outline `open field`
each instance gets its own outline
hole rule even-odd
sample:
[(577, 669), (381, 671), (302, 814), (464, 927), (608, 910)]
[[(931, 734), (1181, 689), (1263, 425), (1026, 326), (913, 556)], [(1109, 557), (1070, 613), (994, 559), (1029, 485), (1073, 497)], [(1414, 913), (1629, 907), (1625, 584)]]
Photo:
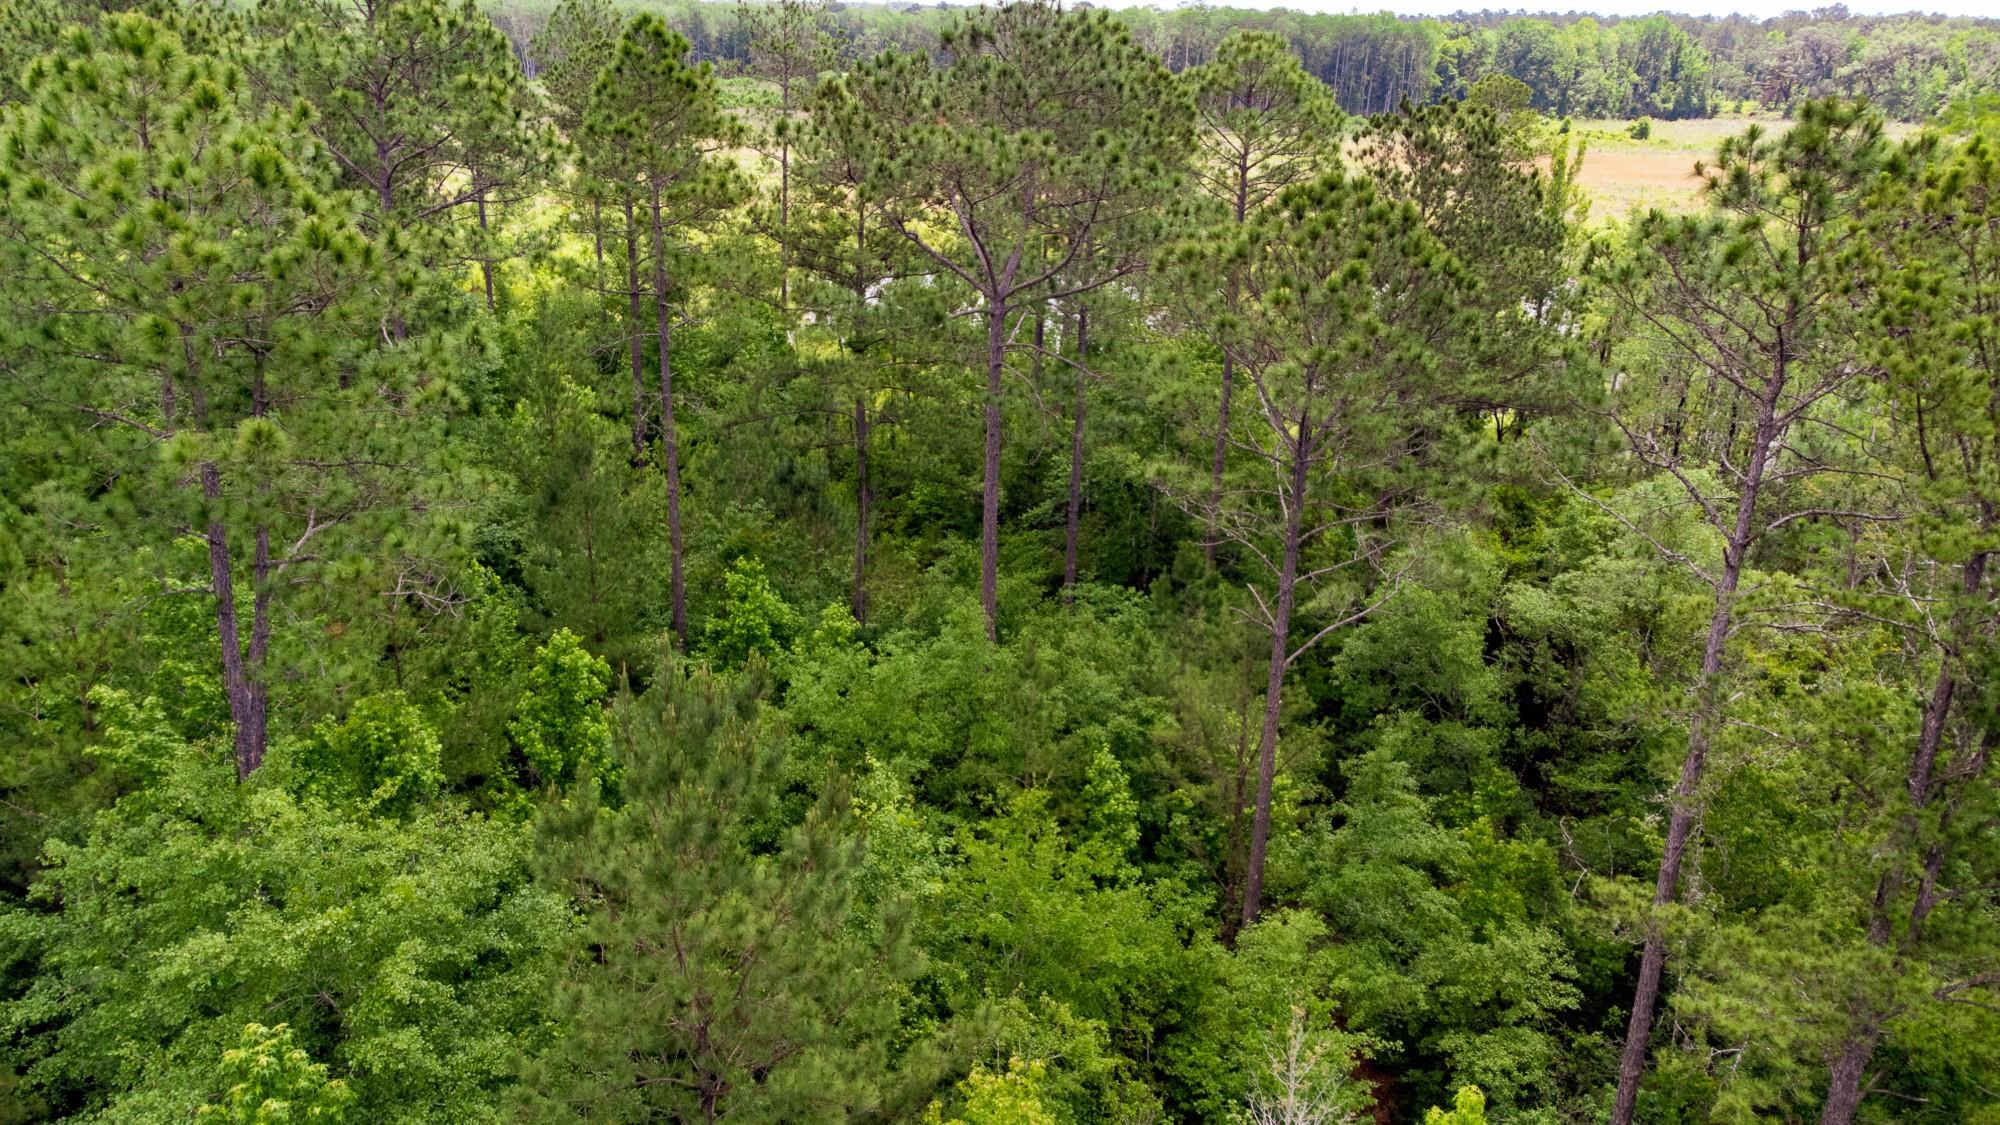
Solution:
[[(1732, 116), (1676, 121), (1652, 121), (1651, 137), (1642, 141), (1629, 137), (1630, 122), (1618, 120), (1584, 120), (1573, 123), (1573, 134), (1587, 141), (1587, 151), (1577, 180), (1591, 198), (1589, 221), (1600, 223), (1621, 220), (1635, 208), (1690, 209), (1696, 206), (1699, 183), (1694, 174), (1695, 163), (1711, 158), (1722, 140), (1758, 123), (1773, 131), (1783, 130), (1789, 122), (1772, 116)], [(1890, 135), (1899, 137), (1911, 131), (1911, 126), (1891, 123)]]

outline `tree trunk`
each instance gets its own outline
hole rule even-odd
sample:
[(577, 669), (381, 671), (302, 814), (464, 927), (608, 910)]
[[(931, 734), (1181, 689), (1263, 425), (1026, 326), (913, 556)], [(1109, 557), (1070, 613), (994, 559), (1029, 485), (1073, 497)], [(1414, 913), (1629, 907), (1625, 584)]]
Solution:
[(1031, 382), (1038, 400), (1043, 386), (1044, 354), (1046, 339), (1046, 306), (1038, 305), (1036, 311), (1032, 334), (1033, 347), (1032, 351)]
[[(1948, 657), (1941, 665), (1923, 715), (1907, 781), (1909, 804), (1890, 863), (1895, 864), (1904, 850), (1918, 848), (1922, 812), (1929, 806), (1934, 768), (1956, 692), (1957, 681)], [(1882, 1021), (1876, 1013), (1865, 1011), (1857, 1014), (1857, 1025), (1849, 1033), (1830, 1068), (1828, 1088), (1820, 1125), (1850, 1125), (1866, 1092), (1862, 1089), (1866, 1069), (1883, 1035)], [(1941, 849), (1934, 845), (1925, 857), (1925, 874), (1898, 957), (1898, 963), (1921, 942), (1924, 924), (1935, 902), (1934, 880), (1943, 859)], [(1868, 927), (1869, 942), (1878, 947), (1887, 946), (1892, 936), (1890, 913), (1903, 877), (1893, 866), (1880, 880)], [(1961, 588), (1969, 598), (1981, 589), (1988, 557), (1984, 552), (1973, 555), (1965, 567)], [(1964, 627), (1963, 614), (1955, 614), (1951, 623), (1954, 634)]]
[[(234, 747), (239, 779), (245, 779), (260, 766), (266, 746), (266, 728), (262, 694), (253, 689), (243, 656), (233, 588), (233, 569), (226, 526), (218, 516), (211, 514), (205, 529), (208, 546), (225, 693), (234, 726)], [(212, 462), (203, 462), (200, 471), (203, 496), (213, 506), (221, 499), (220, 472)]]
[(851, 598), (851, 611), (857, 623), (865, 624), (867, 616), (867, 594), (865, 578), (870, 544), (871, 493), (868, 478), (868, 446), (870, 423), (865, 395), (856, 395), (854, 410), (854, 433), (857, 481), (857, 530)]
[(1869, 1034), (1850, 1036), (1831, 1066), (1829, 1089), (1821, 1117), (1821, 1125), (1848, 1125), (1853, 1119), (1864, 1094), (1863, 1085), (1867, 1064), (1879, 1039), (1879, 1030)]
[(270, 552), (270, 531), (268, 526), (260, 524), (254, 534), (252, 618), (250, 640), (246, 657), (245, 680), (255, 728), (256, 759), (251, 769), (261, 762), (268, 735), (268, 682), (265, 674), (271, 629), (271, 612), (273, 567)]
[[(856, 391), (854, 408), (854, 435), (856, 458), (857, 516), (856, 548), (851, 596), (851, 611), (857, 623), (866, 625), (868, 602), (866, 581), (872, 512), (872, 492), (868, 477), (869, 442), (871, 431), (867, 391)], [(867, 307), (868, 288), (866, 208), (864, 200), (857, 194), (855, 217), (855, 257), (849, 282), (852, 286), (853, 310), (850, 332), (858, 331)], [(858, 354), (854, 339), (850, 336), (850, 351)]]
[(987, 318), (988, 332), (982, 492), (981, 597), (989, 640), (997, 641), (997, 574), (1001, 433), (1001, 399), (1004, 373), (1005, 307), (989, 296)]
[(482, 191), (476, 201), (477, 215), (481, 237), (481, 257), (480, 261), (486, 305), (490, 313), (495, 307), (494, 271), (487, 241), (489, 237), (487, 202), (485, 195)]
[[(1669, 824), (1652, 903), (1655, 912), (1675, 901), (1685, 850), (1701, 817), (1697, 797), (1719, 712), (1724, 655), (1733, 620), (1734, 602), (1748, 551), (1755, 538), (1755, 511), (1768, 460), (1776, 442), (1776, 402), (1784, 381), (1781, 371), (1760, 410), (1734, 523), (1724, 549), (1723, 568), (1716, 585), (1714, 607), (1696, 691), (1696, 703), (1682, 770), (1671, 795)], [(1615, 1125), (1631, 1125), (1644, 1069), (1664, 963), (1665, 936), (1657, 916), (1649, 918), (1639, 973), (1618, 1073), (1618, 1085), (1611, 1122)]]
[[(789, 305), (789, 139), (781, 141), (780, 177), (779, 242), (780, 276), (780, 313), (788, 311)], [(788, 127), (790, 110), (790, 84), (788, 80), (785, 84), (785, 103), (783, 109), (784, 118)]]
[[(385, 169), (376, 185), (381, 217), (381, 229), (386, 229), (390, 224), (394, 206), (393, 182), (392, 173), (387, 170), (384, 143), (377, 141), (378, 160)], [(394, 340), (401, 341), (407, 338), (407, 325), (400, 306), (391, 310), (391, 328)]]
[(659, 191), (656, 185), (652, 200), (652, 219), (654, 287), (658, 356), (658, 374), (662, 411), (662, 457), (666, 473), (670, 546), (671, 626), (683, 652), (687, 647), (684, 578), (684, 543), (681, 519), (681, 493), (671, 361), (671, 321), (667, 291), (664, 232)]
[(1065, 603), (1073, 603), (1077, 574), (1084, 452), (1084, 434), (1087, 382), (1085, 366), (1088, 328), (1087, 307), (1079, 304), (1076, 320), (1076, 359), (1073, 414), (1066, 521), (1065, 560), (1063, 586)]
[[(1211, 462), (1210, 505), (1219, 505), (1226, 462), (1227, 441), (1234, 377), (1233, 357), (1225, 348), (1223, 356), (1217, 429)], [(1233, 207), (1235, 223), (1242, 224), (1247, 216), (1250, 170), (1249, 152), (1247, 148), (1239, 152)], [(1209, 566), (1214, 567), (1219, 536), (1212, 522), (1204, 541), (1204, 556)]]
[(1291, 444), (1290, 493), (1276, 601), (1271, 622), (1272, 637), (1265, 695), (1265, 709), (1259, 749), (1258, 778), (1241, 916), (1244, 928), (1255, 922), (1259, 912), (1265, 862), (1271, 826), (1271, 805), (1284, 680), (1289, 660), (1289, 635), (1301, 549), (1302, 526), (1310, 433), (1303, 413)]
[(601, 287), (604, 262), (604, 241), (601, 214), (601, 202), (593, 197), (591, 203), (592, 229), (595, 271), (594, 276)]
[[(1242, 880), (1247, 868), (1247, 841), (1244, 835), (1244, 814), (1251, 809), (1250, 768), (1251, 761), (1250, 734), (1251, 701), (1246, 698), (1239, 712), (1239, 728), (1231, 769), (1226, 779), (1228, 813), (1221, 876), (1221, 897), (1224, 902), (1240, 902), (1242, 897)], [(1233, 949), (1242, 924), (1240, 910), (1223, 916), (1221, 935), (1225, 946)]]
[[(1232, 356), (1225, 349), (1223, 358), (1217, 432), (1212, 456), (1210, 500), (1211, 506), (1220, 504), (1223, 476), (1226, 464), (1227, 434), (1229, 424), (1234, 375)], [(1213, 524), (1213, 515), (1211, 511), (1211, 524), (1204, 543), (1204, 553), (1206, 560), (1211, 567), (1215, 564), (1219, 535)]]
[(645, 432), (647, 417), (644, 386), (643, 351), (639, 326), (642, 320), (642, 310), (638, 268), (638, 236), (633, 200), (628, 196), (624, 203), (627, 251), (626, 285), (628, 300), (629, 325), (627, 330), (634, 403), (632, 425), (632, 438), (635, 463), (643, 463), (645, 456)]

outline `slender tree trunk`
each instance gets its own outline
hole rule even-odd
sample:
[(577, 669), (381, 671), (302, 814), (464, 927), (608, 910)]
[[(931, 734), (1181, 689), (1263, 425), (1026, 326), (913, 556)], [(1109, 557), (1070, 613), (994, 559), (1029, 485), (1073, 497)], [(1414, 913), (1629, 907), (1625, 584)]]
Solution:
[[(394, 208), (393, 179), (391, 173), (384, 171), (376, 185), (382, 225), (385, 229), (390, 223)], [(407, 337), (407, 325), (399, 304), (391, 310), (391, 328), (394, 340), (401, 341)], [(386, 167), (386, 153), (385, 142), (377, 142), (378, 163)]]
[(624, 204), (626, 227), (626, 282), (629, 322), (627, 330), (633, 391), (632, 439), (635, 463), (643, 463), (646, 454), (645, 435), (647, 416), (643, 362), (643, 349), (639, 326), (642, 321), (642, 310), (638, 268), (638, 234), (633, 200), (628, 195)]
[(1227, 441), (1234, 377), (1233, 357), (1225, 349), (1222, 368), (1217, 431), (1212, 455), (1210, 484), (1211, 524), (1204, 543), (1204, 556), (1211, 567), (1215, 564), (1219, 535), (1214, 525), (1213, 506), (1219, 505), (1226, 462)]
[[(780, 175), (779, 244), (780, 272), (780, 313), (789, 311), (789, 136), (781, 142)], [(790, 101), (790, 80), (784, 83), (783, 119), (789, 129)]]
[(1698, 793), (1716, 724), (1720, 721), (1720, 700), (1726, 644), (1731, 629), (1737, 589), (1748, 551), (1755, 538), (1756, 507), (1768, 461), (1776, 441), (1776, 401), (1784, 381), (1781, 371), (1769, 396), (1762, 402), (1733, 526), (1724, 549), (1723, 568), (1716, 585), (1713, 610), (1696, 691), (1696, 701), (1682, 771), (1671, 793), (1668, 830), (1653, 898), (1654, 916), (1649, 919), (1618, 1075), (1618, 1085), (1611, 1122), (1615, 1125), (1631, 1125), (1645, 1064), (1664, 963), (1666, 939), (1656, 912), (1676, 900), (1684, 852), (1700, 820)]
[(1044, 352), (1046, 340), (1046, 306), (1037, 305), (1032, 333), (1033, 348), (1032, 353), (1031, 380), (1038, 400), (1042, 390), (1044, 369)]
[[(252, 570), (253, 588), (251, 631), (245, 662), (245, 684), (250, 702), (250, 713), (255, 728), (256, 764), (260, 764), (268, 737), (268, 680), (265, 674), (271, 629), (272, 580), (274, 569), (270, 548), (270, 527), (260, 522), (254, 529)], [(260, 418), (267, 416), (270, 404), (267, 385), (264, 354), (260, 350), (254, 366), (252, 390), (252, 413)], [(268, 486), (260, 486), (260, 491), (267, 491)]]
[[(1223, 356), (1217, 428), (1211, 462), (1210, 505), (1219, 505), (1226, 462), (1234, 372), (1233, 356), (1225, 348)], [(1250, 168), (1249, 153), (1247, 149), (1239, 153), (1233, 208), (1235, 223), (1245, 222), (1248, 207)], [(1210, 524), (1204, 544), (1204, 556), (1211, 568), (1215, 564), (1219, 536), (1214, 526), (1212, 511)]]
[(265, 674), (271, 629), (272, 576), (273, 568), (270, 552), (270, 531), (268, 526), (260, 524), (254, 534), (252, 620), (245, 670), (246, 683), (255, 730), (256, 760), (251, 769), (260, 764), (268, 737), (268, 679)]
[(481, 237), (481, 267), (486, 305), (490, 313), (495, 307), (494, 270), (487, 242), (489, 235), (487, 201), (484, 192), (480, 192), (476, 200), (477, 215)]
[(1084, 453), (1084, 433), (1087, 383), (1086, 372), (1088, 317), (1087, 307), (1079, 303), (1076, 319), (1076, 367), (1074, 371), (1074, 397), (1066, 519), (1065, 558), (1063, 586), (1065, 604), (1073, 604), (1077, 573)]
[(605, 256), (603, 231), (601, 215), (601, 201), (593, 197), (591, 203), (593, 247), (596, 276), (601, 286)]
[[(1225, 782), (1229, 803), (1221, 878), (1223, 902), (1240, 902), (1242, 897), (1242, 880), (1247, 869), (1247, 841), (1244, 835), (1244, 815), (1251, 807), (1250, 769), (1252, 760), (1250, 738), (1251, 699), (1246, 698), (1239, 711), (1239, 728), (1231, 770)], [(1240, 910), (1233, 914), (1226, 914), (1222, 920), (1222, 940), (1227, 947), (1233, 948), (1242, 923)]]
[[(857, 517), (856, 546), (851, 596), (851, 611), (857, 623), (866, 624), (869, 595), (866, 582), (872, 512), (872, 492), (868, 474), (869, 443), (871, 428), (867, 391), (857, 391), (854, 404), (854, 435), (856, 460)], [(851, 277), (853, 310), (850, 332), (858, 332), (867, 307), (868, 285), (866, 226), (867, 210), (861, 197), (856, 195), (854, 258)], [(851, 346), (850, 351), (858, 354), (860, 349)]]
[(989, 296), (987, 317), (988, 331), (982, 494), (981, 597), (989, 639), (997, 642), (997, 577), (1001, 436), (1001, 398), (1003, 386), (1005, 335), (1005, 306)]
[(662, 457), (666, 473), (670, 543), (671, 625), (680, 647), (685, 651), (688, 639), (685, 606), (684, 573), (684, 542), (681, 518), (681, 491), (671, 361), (671, 320), (667, 290), (664, 232), (659, 189), (655, 186), (652, 200), (652, 219), (654, 286), (658, 355), (658, 375), (662, 409)]
[[(1931, 788), (1937, 756), (1942, 745), (1945, 726), (1958, 684), (1948, 661), (1939, 671), (1933, 693), (1924, 715), (1911, 765), (1907, 786), (1911, 809), (1906, 828), (1915, 831), (1917, 816), (1932, 800)], [(1962, 576), (1962, 592), (1968, 598), (1976, 597), (1982, 589), (1989, 556), (1983, 551), (1969, 558)], [(1960, 613), (1953, 622), (1954, 632), (1964, 628), (1964, 616)]]
[(867, 617), (866, 573), (870, 546), (871, 491), (868, 476), (868, 448), (870, 422), (865, 395), (856, 395), (854, 409), (854, 430), (857, 482), (857, 531), (851, 599), (851, 612), (858, 623), (865, 624)]
[[(261, 764), (266, 744), (266, 729), (260, 693), (253, 691), (243, 655), (233, 585), (233, 567), (226, 526), (218, 515), (211, 515), (205, 530), (208, 548), (225, 693), (234, 726), (234, 747), (239, 779), (247, 778)], [(203, 462), (200, 472), (203, 497), (215, 506), (221, 497), (220, 473), (213, 462)]]
[(1249, 857), (1245, 874), (1241, 919), (1244, 928), (1257, 921), (1271, 824), (1271, 806), (1284, 681), (1289, 660), (1289, 635), (1301, 549), (1302, 527), (1310, 433), (1303, 413), (1291, 443), (1292, 455), (1282, 557), (1276, 599), (1271, 622), (1272, 639), (1267, 676), (1264, 717), (1259, 749), (1257, 790), (1253, 809)]
[[(1906, 849), (1918, 848), (1922, 814), (1931, 802), (1933, 773), (1958, 684), (1949, 658), (1942, 663), (1923, 714), (1907, 780), (1908, 810), (1903, 816), (1892, 865)], [(1829, 1068), (1828, 1088), (1820, 1125), (1851, 1125), (1866, 1092), (1863, 1088), (1866, 1069), (1884, 1033), (1883, 1020), (1876, 1012), (1863, 1011)], [(1942, 850), (1933, 844), (1925, 858), (1924, 879), (1897, 959), (1898, 965), (1921, 942), (1924, 923), (1935, 902), (1934, 881), (1942, 860)], [(1871, 913), (1868, 935), (1871, 944), (1885, 948), (1892, 939), (1891, 911), (1903, 880), (1900, 870), (1893, 868), (1882, 875)], [(1988, 555), (1977, 553), (1966, 564), (1962, 582), (1963, 593), (1969, 597), (1976, 595), (1983, 585)], [(1964, 626), (1962, 614), (1955, 614), (1951, 623), (1954, 634)]]

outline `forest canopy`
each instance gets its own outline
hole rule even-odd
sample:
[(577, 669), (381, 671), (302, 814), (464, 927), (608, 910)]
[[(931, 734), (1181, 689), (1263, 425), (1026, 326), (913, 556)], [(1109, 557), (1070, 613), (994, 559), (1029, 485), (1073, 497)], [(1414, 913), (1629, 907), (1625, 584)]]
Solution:
[[(1831, 96), (1862, 97), (1896, 121), (1924, 121), (1962, 104), (1992, 99), (2000, 89), (2000, 21), (1993, 18), (1852, 14), (1840, 3), (1766, 19), (1655, 14), (1643, 17), (1470, 12), (1443, 19), (1374, 14), (1344, 15), (1189, 4), (1107, 9), (1135, 40), (1176, 72), (1207, 64), (1234, 31), (1264, 31), (1280, 36), (1349, 114), (1393, 112), (1405, 97), (1415, 103), (1465, 95), (1482, 77), (1505, 76), (1527, 85), (1533, 109), (1552, 115), (1598, 118), (1694, 118), (1729, 112), (1791, 113), (1807, 101)], [(830, 48), (843, 60), (859, 61), (883, 50), (925, 50), (957, 15), (945, 4), (830, 3), (821, 17)], [(694, 57), (730, 71), (751, 61), (754, 32), (731, 4), (714, 0), (638, 0), (632, 8), (658, 12), (689, 38)], [(488, 0), (486, 7), (531, 69), (539, 62), (531, 40), (555, 10), (549, 0)]]
[[(1399, 18), (1017, 2), (999, 7), (256, 0), (253, 4), (0, 1), (0, 1123), (542, 1122), (1358, 1123), (2000, 1122), (2000, 577), (2000, 24), (1824, 11), (1775, 19)], [(1590, 211), (1591, 117), (1705, 121), (1716, 139), (1662, 208)]]

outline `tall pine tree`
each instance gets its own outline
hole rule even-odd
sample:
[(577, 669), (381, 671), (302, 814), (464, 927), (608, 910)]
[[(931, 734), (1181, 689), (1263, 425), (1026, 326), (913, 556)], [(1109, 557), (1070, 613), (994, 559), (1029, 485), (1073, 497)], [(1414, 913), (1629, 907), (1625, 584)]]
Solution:
[(239, 770), (245, 777), (261, 763), (268, 738), (270, 659), (277, 602), (305, 595), (307, 575), (365, 542), (380, 547), (365, 525), (411, 500), (421, 480), (415, 438), (442, 382), (418, 383), (400, 356), (379, 354), (381, 261), (293, 116), (246, 114), (242, 77), (226, 63), (186, 54), (170, 29), (142, 16), (117, 16), (93, 32), (75, 31), (27, 74), (33, 102), (7, 110), (0, 184), (8, 203), (1, 228), (10, 268), (7, 367), (31, 407), (83, 428), (104, 481), (128, 481), (137, 534), (161, 540), (188, 533), (205, 544), (207, 583)]
[(660, 411), (660, 457), (666, 481), (670, 544), (671, 627), (682, 647), (687, 643), (680, 456), (671, 344), (677, 319), (687, 309), (688, 272), (694, 270), (694, 237), (746, 194), (746, 186), (725, 152), (743, 140), (743, 126), (720, 108), (711, 67), (688, 62), (689, 43), (655, 16), (641, 15), (628, 24), (613, 59), (600, 75), (582, 124), (582, 170), (605, 196), (617, 199), (624, 214), (636, 439), (644, 430), (646, 413), (641, 366), (644, 305), (649, 298)]
[(870, 185), (883, 194), (885, 221), (976, 298), (985, 330), (980, 594), (991, 636), (997, 636), (1002, 406), (1010, 325), (1048, 300), (1084, 293), (1138, 271), (1142, 258), (1090, 254), (1111, 228), (1147, 216), (1170, 195), (1190, 138), (1191, 113), (1166, 71), (1107, 12), (1070, 12), (1045, 2), (1022, 2), (966, 17), (944, 34), (942, 66), (925, 56), (885, 54), (858, 67), (849, 81), (873, 128)]

